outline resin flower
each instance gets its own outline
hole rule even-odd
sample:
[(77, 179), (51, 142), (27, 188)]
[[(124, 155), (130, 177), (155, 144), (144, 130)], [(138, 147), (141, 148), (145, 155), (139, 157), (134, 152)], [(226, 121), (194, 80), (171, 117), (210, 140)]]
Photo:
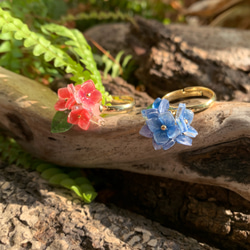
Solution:
[(184, 103), (180, 103), (176, 113), (175, 120), (175, 121), (178, 126), (181, 133), (176, 139), (176, 140), (178, 143), (190, 146), (192, 145), (192, 140), (190, 137), (194, 138), (195, 137), (198, 135), (198, 132), (190, 125), (192, 122), (194, 115), (194, 113), (190, 110), (186, 109), (186, 105)]
[(170, 148), (177, 142), (184, 145), (192, 146), (192, 139), (189, 137), (194, 137), (198, 134), (196, 130), (192, 127), (190, 125), (193, 119), (194, 114), (191, 110), (187, 110), (185, 104), (180, 103), (178, 108), (176, 112), (169, 111), (169, 102), (165, 99), (161, 100), (160, 98), (157, 98), (152, 106), (152, 109), (142, 110), (142, 114), (146, 120), (146, 124), (142, 128), (139, 133), (145, 137), (153, 139), (153, 145), (156, 151), (157, 150), (162, 148), (166, 150)]
[(75, 99), (77, 103), (82, 105), (85, 109), (91, 110), (94, 108), (95, 104), (100, 102), (102, 100), (102, 96), (101, 92), (96, 89), (93, 81), (92, 80), (88, 80), (81, 85), (80, 86), (79, 90), (76, 91), (74, 95)]
[(67, 120), (67, 122), (71, 124), (78, 125), (81, 129), (86, 130), (88, 129), (90, 125), (91, 115), (88, 110), (80, 108), (78, 110), (77, 108), (73, 110), (69, 113)]
[(69, 84), (67, 87), (58, 89), (58, 95), (59, 99), (54, 106), (57, 111), (63, 111), (69, 109), (71, 109), (76, 102), (74, 96), (75, 88), (73, 84)]

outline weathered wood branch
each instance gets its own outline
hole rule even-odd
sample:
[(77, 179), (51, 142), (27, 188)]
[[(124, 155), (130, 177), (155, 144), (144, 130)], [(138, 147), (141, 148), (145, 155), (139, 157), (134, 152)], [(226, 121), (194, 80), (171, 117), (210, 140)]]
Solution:
[(140, 108), (136, 108), (133, 112), (127, 114), (112, 116), (105, 118), (105, 127), (93, 127), (88, 131), (72, 130), (62, 134), (51, 134), (50, 125), (55, 111), (53, 107), (57, 99), (56, 94), (46, 87), (38, 83), (0, 68), (0, 101), (1, 105), (0, 116), (0, 123), (2, 127), (9, 131), (28, 152), (42, 159), (64, 166), (117, 169), (140, 173), (172, 178), (174, 179), (223, 187), (227, 188), (250, 200), (250, 169), (249, 160), (250, 128), (250, 104), (244, 103), (219, 102), (214, 104), (212, 108), (195, 115), (193, 125), (199, 133), (191, 148), (180, 145), (176, 145), (171, 149), (167, 151), (153, 149), (151, 140), (140, 136), (138, 132), (145, 122), (140, 113)]
[(215, 248), (203, 243), (199, 242), (194, 239), (162, 226), (143, 217), (115, 207), (109, 208), (102, 204), (94, 202), (86, 206), (68, 190), (49, 186), (44, 180), (40, 178), (38, 173), (30, 172), (15, 166), (4, 166), (0, 161), (0, 171), (1, 169), (0, 181), (0, 249), (46, 249), (50, 250), (59, 249), (73, 249), (77, 250), (84, 249), (88, 250), (100, 249), (121, 250), (144, 249), (155, 249), (159, 248), (164, 249), (182, 249), (217, 250)]
[[(149, 20), (139, 17), (136, 18), (137, 26), (122, 24), (108, 24), (95, 27), (86, 32), (87, 36), (95, 40), (114, 55), (116, 55), (118, 49), (122, 49), (131, 54), (137, 60), (139, 67), (136, 73), (137, 78), (146, 86), (148, 92), (153, 97), (163, 96), (166, 92), (190, 86), (206, 86), (212, 88), (216, 93), (219, 100), (229, 100), (250, 101), (250, 78), (249, 74), (250, 64), (250, 46), (248, 41), (250, 40), (250, 31), (244, 31), (235, 29), (217, 28), (204, 26), (198, 27), (183, 25), (164, 25), (154, 20)], [(102, 37), (105, 32), (109, 32), (108, 36)], [(119, 27), (119, 35), (116, 34)]]

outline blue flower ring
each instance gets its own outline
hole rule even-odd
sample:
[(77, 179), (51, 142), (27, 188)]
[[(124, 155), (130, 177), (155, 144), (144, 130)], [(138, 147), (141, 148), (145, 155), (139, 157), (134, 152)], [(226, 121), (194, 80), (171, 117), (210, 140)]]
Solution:
[[(192, 138), (196, 137), (199, 133), (189, 124), (191, 124), (194, 116), (194, 112), (198, 112), (203, 110), (211, 106), (216, 99), (215, 93), (211, 90), (207, 88), (203, 87), (189, 87), (184, 89), (171, 92), (166, 95), (162, 98), (157, 98), (151, 106), (147, 109), (142, 110), (142, 116), (146, 119), (146, 123), (141, 129), (139, 133), (143, 136), (148, 138), (152, 138), (153, 144), (155, 150), (162, 149), (166, 150), (172, 147), (176, 142), (183, 145), (192, 146)], [(210, 99), (203, 101), (199, 101), (198, 104), (179, 103), (178, 106), (174, 105), (170, 105), (169, 101), (176, 101), (182, 99), (189, 98), (191, 97), (205, 97)]]

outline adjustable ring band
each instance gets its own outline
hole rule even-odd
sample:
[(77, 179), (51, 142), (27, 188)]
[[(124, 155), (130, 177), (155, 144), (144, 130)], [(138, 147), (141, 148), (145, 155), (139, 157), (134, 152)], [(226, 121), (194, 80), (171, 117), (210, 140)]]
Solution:
[[(204, 97), (208, 98), (208, 100), (199, 102), (200, 103), (194, 104), (188, 104), (188, 102), (183, 101), (181, 102), (186, 103), (186, 108), (191, 110), (194, 112), (199, 112), (208, 108), (215, 102), (216, 98), (216, 94), (211, 89), (204, 87), (199, 86), (196, 86), (192, 87), (187, 87), (183, 89), (177, 90), (169, 93), (162, 97), (170, 102), (173, 101), (176, 101), (193, 97)], [(175, 110), (178, 108), (178, 104), (172, 104), (170, 103), (169, 111), (170, 110)]]
[(100, 105), (100, 110), (102, 114), (120, 114), (125, 113), (132, 110), (135, 104), (134, 98), (130, 96), (125, 96), (112, 96), (113, 100), (112, 99), (111, 105), (104, 106)]

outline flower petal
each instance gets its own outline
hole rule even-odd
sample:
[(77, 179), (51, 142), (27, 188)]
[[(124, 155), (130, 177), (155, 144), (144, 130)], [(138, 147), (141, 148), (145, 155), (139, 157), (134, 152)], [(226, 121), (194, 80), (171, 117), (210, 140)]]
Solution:
[(183, 118), (187, 120), (190, 125), (193, 119), (194, 115), (193, 111), (189, 110), (190, 109), (185, 109), (184, 114), (183, 116), (185, 117)]
[(102, 100), (102, 96), (101, 92), (96, 89), (94, 90), (90, 93), (88, 94), (90, 94), (89, 99), (91, 99), (92, 102), (97, 103), (101, 101)]
[(167, 134), (167, 131), (159, 130), (159, 131), (154, 133), (153, 135), (154, 139), (157, 144), (164, 144), (168, 142), (169, 138)]
[(66, 101), (63, 99), (59, 99), (56, 103), (54, 107), (55, 109), (55, 110), (59, 111), (63, 111), (67, 109), (65, 105), (66, 105)]
[(166, 150), (172, 147), (175, 143), (175, 141), (171, 139), (166, 143), (164, 145), (163, 143), (162, 147), (165, 151)]
[(159, 106), (161, 102), (161, 98), (158, 97), (154, 102), (152, 106), (153, 109), (158, 109)]
[(81, 113), (81, 115), (78, 122), (78, 125), (81, 129), (86, 130), (89, 128), (90, 124), (90, 119), (91, 117), (88, 111), (84, 109), (83, 109)]
[(91, 93), (92, 92), (96, 89), (95, 86), (94, 82), (92, 80), (88, 80), (81, 85), (81, 90), (87, 94), (87, 93)]
[(75, 104), (76, 102), (74, 96), (73, 96), (71, 97), (67, 100), (67, 101), (65, 105), (66, 108), (70, 110)]
[(173, 125), (175, 126), (168, 127), (167, 132), (168, 137), (172, 139), (174, 139), (178, 136), (181, 134), (179, 133), (181, 133), (179, 128), (177, 127), (179, 126)]
[(183, 103), (179, 103), (179, 105), (176, 113), (176, 117), (174, 118), (179, 119), (184, 119), (183, 115), (186, 108), (186, 105)]
[(187, 126), (186, 122), (183, 118), (179, 118), (175, 120), (177, 121), (176, 122), (181, 132), (182, 133), (187, 131)]
[(139, 132), (139, 134), (148, 138), (152, 138), (153, 136), (153, 134), (150, 130), (147, 125), (144, 125)]
[(69, 114), (67, 120), (68, 123), (73, 124), (78, 124), (79, 118), (80, 118), (82, 109), (74, 109), (76, 110), (72, 110)]
[(153, 141), (153, 146), (155, 150), (158, 150), (162, 148), (162, 145), (156, 143), (154, 139)]
[(190, 137), (183, 135), (179, 135), (176, 139), (177, 142), (184, 145), (188, 146), (192, 146), (192, 139)]
[(156, 118), (154, 118), (146, 120), (146, 124), (147, 124), (149, 128), (153, 133), (161, 129), (161, 127), (162, 123)]
[(66, 99), (71, 97), (70, 93), (67, 88), (67, 87), (63, 88), (59, 88), (58, 91), (58, 97), (61, 99)]
[(166, 125), (168, 127), (174, 126), (175, 122), (174, 118), (171, 112), (169, 110), (168, 112), (162, 113), (159, 114), (159, 120), (160, 120), (162, 124)]
[(163, 113), (168, 111), (169, 107), (169, 101), (166, 99), (162, 99), (160, 104), (158, 108), (159, 113)]
[(157, 109), (146, 109), (141, 111), (144, 118), (148, 118), (149, 119), (154, 118), (158, 118), (158, 114), (159, 114)]
[(187, 131), (185, 131), (184, 135), (191, 137), (193, 137), (193, 138), (197, 136), (198, 134), (198, 133), (192, 126), (188, 126)]

